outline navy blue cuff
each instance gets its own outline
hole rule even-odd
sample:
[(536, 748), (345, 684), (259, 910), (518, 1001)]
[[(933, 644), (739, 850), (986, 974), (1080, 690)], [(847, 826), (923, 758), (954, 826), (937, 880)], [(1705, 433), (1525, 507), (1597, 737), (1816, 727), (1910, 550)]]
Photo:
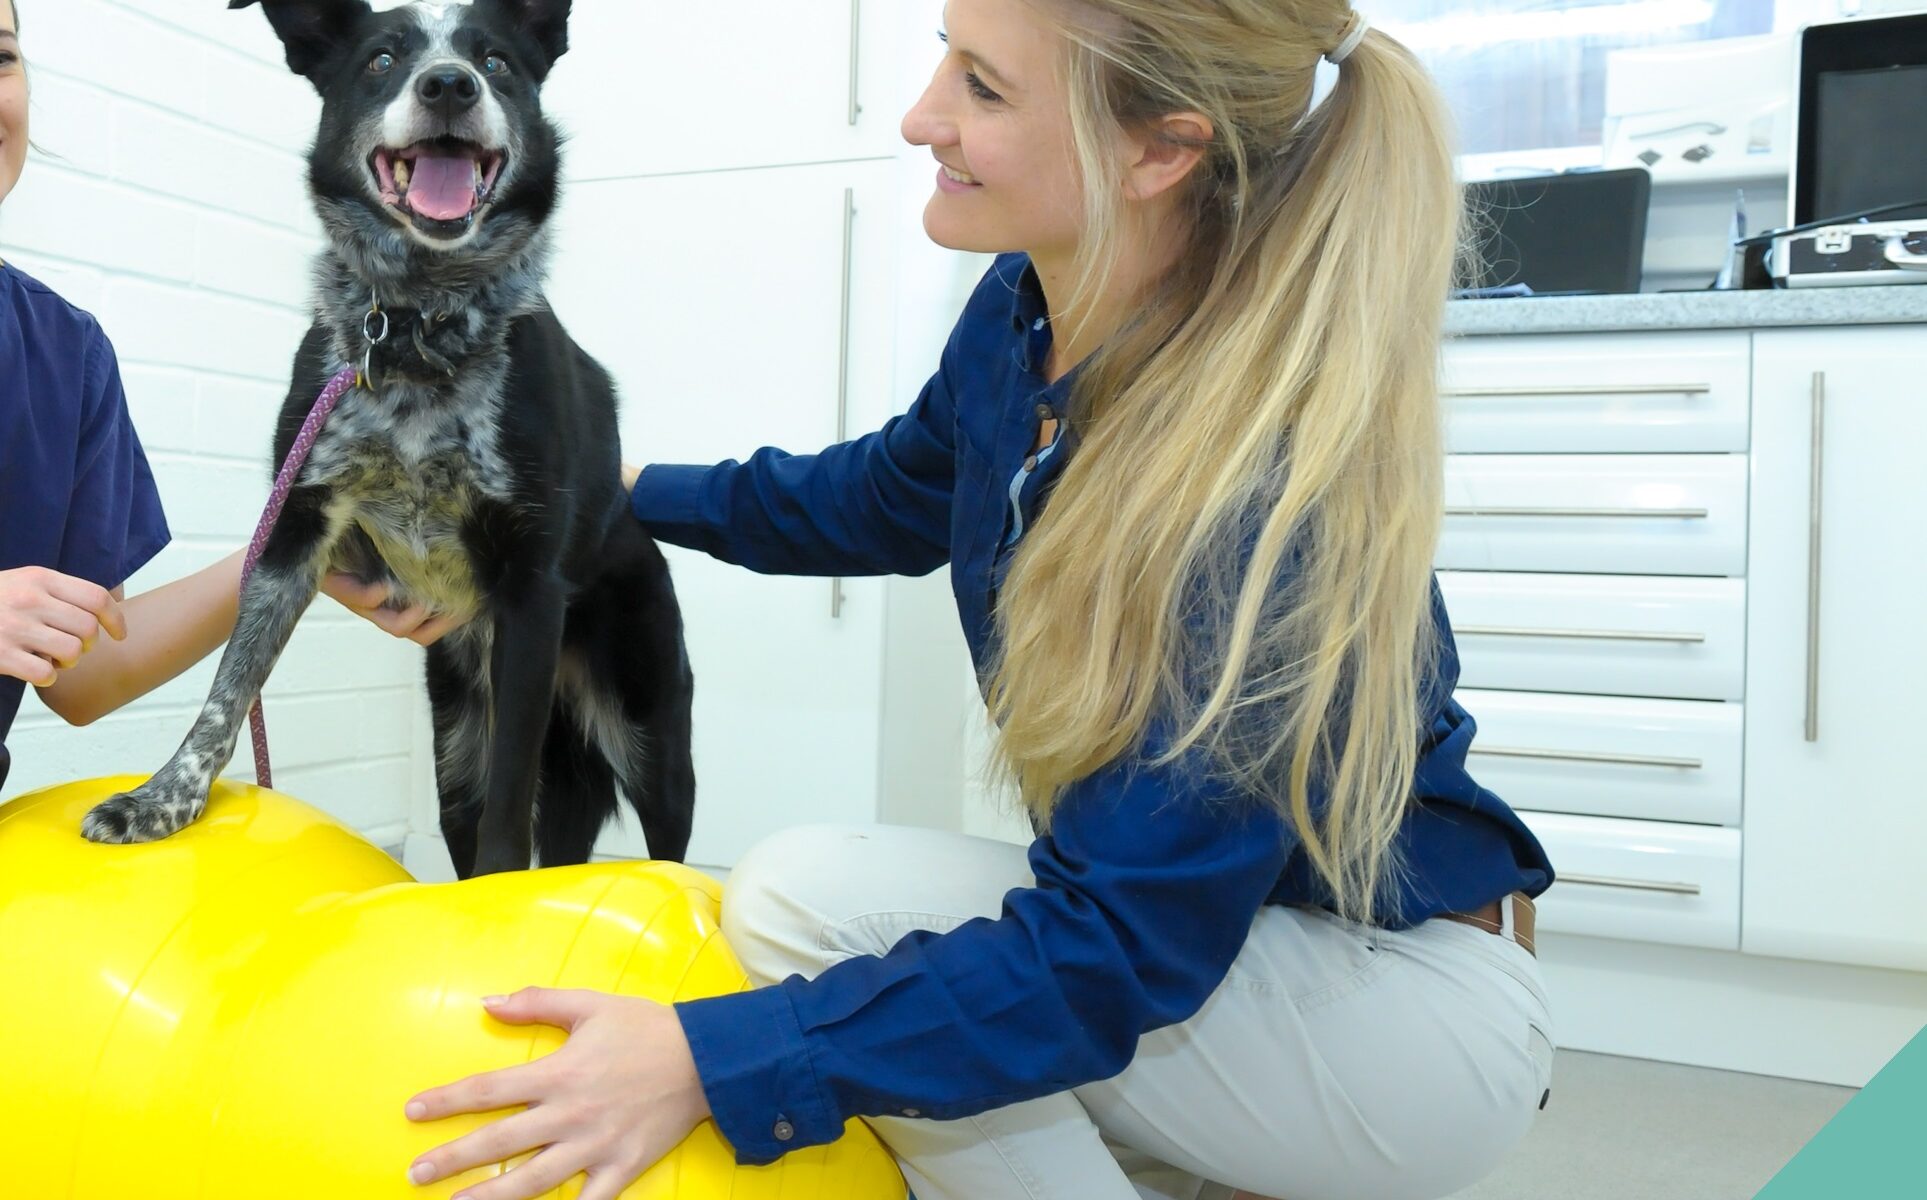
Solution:
[(844, 1120), (817, 1078), (794, 1007), (782, 987), (768, 988), (676, 1004), (715, 1124), (734, 1149), (740, 1163), (756, 1166), (773, 1162), (791, 1150), (832, 1142), (844, 1133)]
[(658, 527), (687, 527), (699, 524), (700, 496), (704, 480), (712, 468), (698, 465), (649, 465), (642, 470), (630, 497), (631, 510), (644, 527), (652, 530)]

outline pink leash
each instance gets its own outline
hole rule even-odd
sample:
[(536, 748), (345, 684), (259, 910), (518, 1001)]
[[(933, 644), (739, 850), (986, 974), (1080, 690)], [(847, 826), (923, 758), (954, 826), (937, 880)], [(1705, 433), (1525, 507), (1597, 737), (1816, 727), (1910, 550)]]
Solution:
[[(297, 477), (310, 454), (322, 428), (343, 397), (356, 386), (360, 375), (354, 367), (344, 369), (332, 378), (317, 398), (276, 477), (267, 506), (258, 524), (245, 557), (242, 575), (242, 593), (256, 568), (270, 535), (282, 512)], [(273, 787), (262, 702), (257, 695), (250, 709), (249, 720), (257, 782), (263, 788)]]

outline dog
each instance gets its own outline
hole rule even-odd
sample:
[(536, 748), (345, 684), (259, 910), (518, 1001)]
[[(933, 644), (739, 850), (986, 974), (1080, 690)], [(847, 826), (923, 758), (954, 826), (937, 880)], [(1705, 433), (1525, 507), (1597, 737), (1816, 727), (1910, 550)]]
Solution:
[(315, 270), (315, 321), (299, 347), (275, 439), (274, 462), (282, 463), (323, 385), (345, 367), (366, 367), (314, 444), (250, 580), (208, 700), (180, 749), (149, 782), (100, 804), (84, 818), (83, 835), (100, 843), (146, 842), (172, 835), (202, 814), (213, 779), (230, 762), (244, 717), (329, 569), (390, 583), (397, 604), (417, 602), (468, 621), (428, 650), (441, 824), (458, 875), (585, 862), (621, 791), (639, 816), (652, 858), (681, 861), (690, 835), (695, 790), (690, 748), (692, 675), (666, 561), (629, 511), (621, 483), (614, 383), (565, 331), (543, 298), (549, 220), (558, 203), (559, 134), (540, 109), (540, 87), (568, 44), (569, 0), (476, 0), (472, 5), (419, 3), (377, 14), (364, 0), (231, 0), (230, 9), (261, 3), (294, 71), (313, 83), (324, 103), (309, 162), (309, 186), (327, 238)]

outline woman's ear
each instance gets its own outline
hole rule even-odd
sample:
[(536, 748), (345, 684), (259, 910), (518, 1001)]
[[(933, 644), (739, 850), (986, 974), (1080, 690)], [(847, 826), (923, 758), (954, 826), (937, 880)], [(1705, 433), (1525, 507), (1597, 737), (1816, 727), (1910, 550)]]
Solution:
[(1130, 136), (1127, 147), (1127, 164), (1124, 181), (1127, 198), (1138, 201), (1151, 200), (1183, 182), (1202, 160), (1214, 139), (1214, 129), (1210, 119), (1194, 111), (1166, 115), (1149, 124), (1139, 133)]

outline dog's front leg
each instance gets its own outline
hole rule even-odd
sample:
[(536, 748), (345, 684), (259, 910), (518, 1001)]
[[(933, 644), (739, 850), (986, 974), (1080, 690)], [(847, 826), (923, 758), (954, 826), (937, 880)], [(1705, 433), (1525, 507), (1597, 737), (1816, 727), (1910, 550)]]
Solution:
[(567, 606), (566, 591), (559, 580), (546, 575), (509, 584), (497, 598), (490, 681), (493, 718), (485, 799), (477, 833), (476, 875), (528, 869), (533, 857), (533, 814), (539, 783), (542, 750), (555, 698), (557, 668)]
[(83, 835), (99, 843), (152, 842), (181, 830), (203, 812), (212, 782), (230, 761), (248, 709), (259, 693), (300, 618), (315, 596), (330, 544), (327, 488), (296, 488), (265, 548), (262, 559), (242, 594), (236, 626), (221, 660), (208, 700), (185, 740), (167, 764), (146, 783), (97, 805), (84, 819)]

